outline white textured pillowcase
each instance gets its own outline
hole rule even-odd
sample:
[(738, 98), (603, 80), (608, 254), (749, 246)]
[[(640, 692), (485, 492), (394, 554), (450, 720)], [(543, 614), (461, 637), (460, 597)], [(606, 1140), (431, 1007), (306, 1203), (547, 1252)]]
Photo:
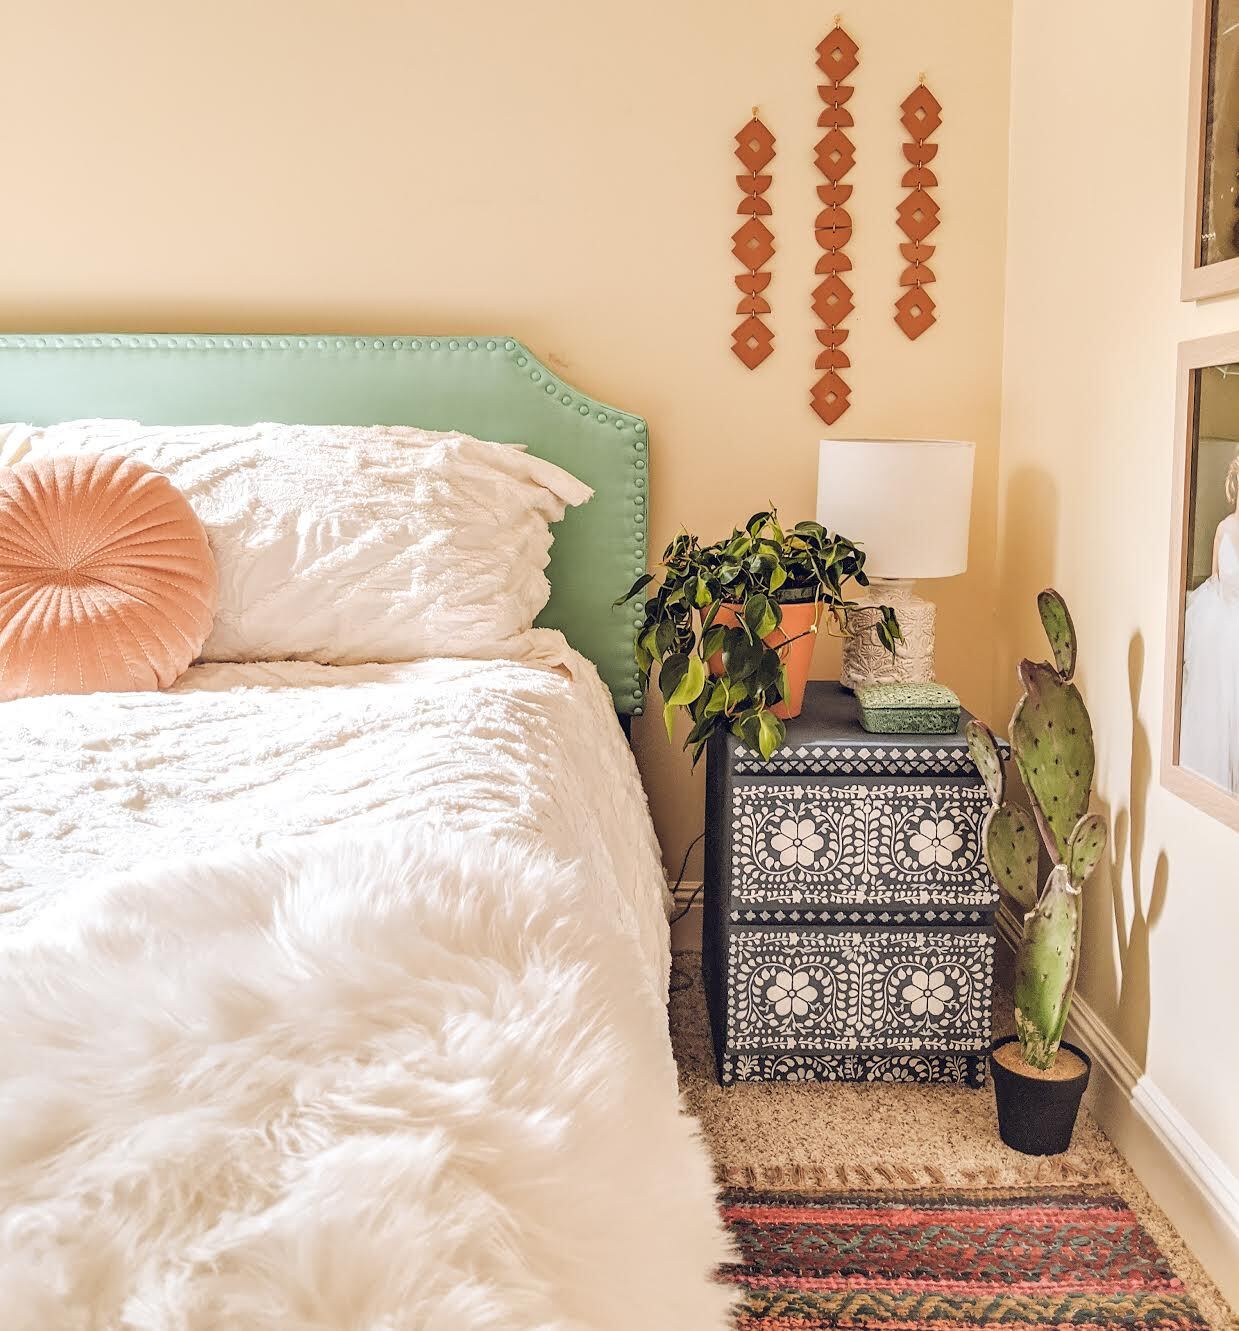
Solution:
[(552, 539), (549, 524), (593, 494), (578, 478), (518, 447), (408, 427), (287, 425), (152, 427), (129, 421), (92, 420), (33, 429), (0, 427), (5, 462), (25, 453), (122, 451), (166, 475), (188, 498), (205, 527), (219, 572), (219, 609), (200, 659), (208, 661), (311, 660), (326, 664), (400, 661), (432, 657), (521, 658), (532, 654), (528, 631), (550, 595), (545, 571)]

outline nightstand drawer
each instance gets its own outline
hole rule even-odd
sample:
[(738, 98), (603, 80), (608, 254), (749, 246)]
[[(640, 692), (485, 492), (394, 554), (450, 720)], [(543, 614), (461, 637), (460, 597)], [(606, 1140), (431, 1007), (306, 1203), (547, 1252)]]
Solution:
[[(826, 917), (844, 922), (878, 922), (909, 913), (933, 923), (979, 919), (995, 910), (998, 891), (984, 861), (980, 836), (989, 801), (978, 781), (931, 783), (804, 783), (736, 782), (730, 806), (730, 911), (734, 923), (802, 923)], [(928, 914), (935, 908), (948, 913), (949, 919)]]
[(793, 930), (738, 929), (728, 936), (725, 1046), (732, 1054), (793, 1052), (822, 1054), (852, 1054), (930, 1051), (939, 1055), (984, 1053), (989, 1047), (994, 945), (992, 929), (846, 929), (816, 927)]

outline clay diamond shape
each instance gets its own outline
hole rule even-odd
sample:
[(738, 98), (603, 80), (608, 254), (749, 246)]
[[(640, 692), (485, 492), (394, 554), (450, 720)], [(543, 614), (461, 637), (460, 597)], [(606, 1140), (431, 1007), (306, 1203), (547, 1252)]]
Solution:
[(910, 340), (915, 340), (936, 322), (935, 307), (934, 301), (922, 287), (909, 287), (896, 303), (896, 323)]
[(772, 353), (773, 333), (762, 321), (754, 316), (749, 316), (733, 332), (733, 352), (750, 370), (754, 369)]
[(755, 118), (750, 120), (736, 136), (737, 147), (736, 155), (745, 167), (751, 172), (756, 173), (762, 170), (773, 158), (774, 137), (761, 121)]
[(815, 161), (819, 170), (832, 182), (837, 182), (851, 170), (855, 163), (854, 148), (849, 138), (837, 129), (833, 129), (817, 143)]
[(813, 294), (814, 298), (811, 307), (823, 323), (832, 326), (840, 324), (854, 309), (851, 288), (836, 274), (832, 274), (817, 286)]
[(811, 394), (811, 405), (820, 418), (828, 424), (833, 424), (848, 408), (850, 391), (847, 385), (832, 369), (814, 384)]
[(925, 85), (919, 85), (901, 104), (902, 115), (901, 122), (910, 135), (918, 141), (928, 137), (934, 133), (941, 124), (941, 105)]
[(837, 82), (847, 77), (857, 66), (858, 46), (842, 28), (836, 27), (827, 34), (817, 48), (818, 66), (828, 77)]
[(901, 230), (914, 242), (922, 241), (939, 226), (939, 205), (926, 191), (918, 189), (904, 198), (899, 205), (897, 211)]
[(733, 235), (733, 253), (738, 260), (751, 270), (755, 271), (764, 267), (770, 260), (774, 253), (772, 233), (756, 216), (751, 216)]

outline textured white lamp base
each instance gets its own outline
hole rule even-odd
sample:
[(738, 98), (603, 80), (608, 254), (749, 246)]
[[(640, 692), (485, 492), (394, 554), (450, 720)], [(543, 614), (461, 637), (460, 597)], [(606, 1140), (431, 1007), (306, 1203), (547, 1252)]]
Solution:
[[(936, 606), (915, 593), (910, 582), (875, 579), (867, 589), (862, 589), (858, 597), (859, 607), (849, 613), (849, 624), (854, 634), (844, 641), (841, 681), (849, 690), (866, 683), (881, 682), (920, 683), (934, 680), (934, 650)], [(879, 619), (875, 606), (888, 605), (895, 610), (903, 636), (894, 656), (879, 641), (875, 626)]]

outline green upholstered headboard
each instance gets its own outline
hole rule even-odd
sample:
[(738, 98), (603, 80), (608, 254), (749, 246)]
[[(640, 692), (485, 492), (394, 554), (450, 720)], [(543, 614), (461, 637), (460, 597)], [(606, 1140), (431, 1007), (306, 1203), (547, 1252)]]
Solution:
[(645, 569), (648, 502), (648, 433), (644, 419), (595, 401), (564, 382), (511, 337), (438, 336), (54, 334), (0, 334), (0, 419), (43, 424), (88, 417), (129, 418), (152, 424), (231, 424), (266, 420), (307, 424), (399, 424), (465, 432), (484, 439), (519, 443), (578, 476), (595, 490), (594, 498), (557, 523), (548, 576), (553, 590), (539, 623), (561, 629), (574, 647), (596, 664), (621, 714), (639, 713), (643, 700), (632, 652), (633, 607), (613, 608), (613, 603)]

